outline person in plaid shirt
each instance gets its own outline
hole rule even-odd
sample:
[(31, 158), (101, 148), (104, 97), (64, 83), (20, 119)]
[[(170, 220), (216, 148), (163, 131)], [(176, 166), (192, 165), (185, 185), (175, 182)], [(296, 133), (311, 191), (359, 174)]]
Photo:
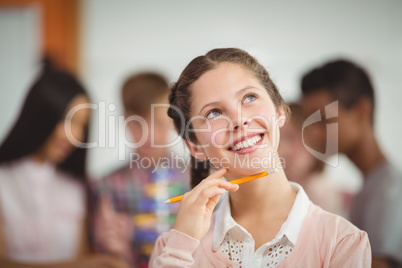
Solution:
[[(155, 73), (139, 73), (131, 76), (124, 82), (122, 89), (122, 95), (128, 129), (134, 141), (140, 143), (144, 135), (148, 135), (146, 141), (130, 155), (130, 164), (112, 173), (96, 184), (95, 192), (97, 208), (94, 219), (94, 246), (97, 251), (113, 255), (125, 260), (134, 267), (141, 268), (146, 267), (155, 242), (160, 233), (170, 230), (174, 223), (179, 204), (163, 204), (163, 201), (170, 197), (182, 194), (189, 189), (189, 174), (186, 170), (186, 159), (165, 148), (156, 148), (156, 145), (168, 144), (171, 122), (167, 114), (167, 106), (152, 107), (152, 104), (167, 104), (169, 88), (165, 78)], [(141, 123), (137, 116), (146, 120)]]

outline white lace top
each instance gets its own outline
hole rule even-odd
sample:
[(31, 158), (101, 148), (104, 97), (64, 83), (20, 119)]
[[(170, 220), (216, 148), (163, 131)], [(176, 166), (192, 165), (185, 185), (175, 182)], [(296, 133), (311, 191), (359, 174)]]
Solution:
[(216, 217), (214, 229), (213, 246), (214, 250), (220, 249), (229, 259), (237, 263), (239, 267), (274, 267), (285, 259), (292, 251), (296, 243), (298, 236), (306, 215), (308, 211), (310, 202), (306, 194), (300, 185), (291, 182), (291, 186), (297, 193), (295, 201), (286, 221), (283, 224), (280, 230), (276, 236), (272, 241), (266, 243), (255, 251), (255, 241), (249, 232), (241, 226), (235, 222), (231, 216), (229, 200), (227, 192), (223, 197), (217, 209)]

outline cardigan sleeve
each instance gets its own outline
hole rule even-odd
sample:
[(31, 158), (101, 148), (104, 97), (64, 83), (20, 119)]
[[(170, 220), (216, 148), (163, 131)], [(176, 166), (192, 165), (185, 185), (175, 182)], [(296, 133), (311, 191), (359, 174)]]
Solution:
[(194, 263), (193, 253), (196, 250), (200, 243), (200, 241), (174, 229), (171, 230), (171, 231), (160, 236), (157, 240), (152, 254), (149, 263), (149, 268), (156, 267), (160, 267), (164, 268), (167, 267), (171, 268), (176, 267), (191, 267)]
[(339, 241), (335, 248), (331, 258), (330, 267), (347, 267), (362, 268), (371, 267), (371, 262), (372, 260), (370, 244), (368, 238), (367, 233), (363, 231), (359, 231), (347, 235)]

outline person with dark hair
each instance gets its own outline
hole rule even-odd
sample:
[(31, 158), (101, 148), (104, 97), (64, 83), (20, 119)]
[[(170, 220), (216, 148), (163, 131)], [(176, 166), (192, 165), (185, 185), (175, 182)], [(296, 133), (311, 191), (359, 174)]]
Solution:
[(89, 101), (88, 95), (80, 83), (71, 74), (54, 69), (48, 62), (44, 69), (29, 91), (16, 122), (0, 147), (0, 216), (1, 252), (0, 267), (125, 267), (122, 263), (109, 257), (97, 255), (90, 256), (87, 238), (88, 228), (86, 216), (89, 211), (87, 174), (85, 170), (86, 160), (86, 149), (81, 145), (87, 142), (90, 111), (87, 106)]
[[(325, 211), (312, 203), (300, 185), (289, 182), (280, 163), (277, 148), (279, 143), (280, 129), (285, 124), (288, 108), (264, 67), (253, 57), (243, 50), (232, 48), (211, 49), (206, 55), (197, 57), (188, 64), (171, 90), (169, 116), (173, 119), (177, 132), (181, 134), (193, 158), (192, 174), (191, 178), (193, 189), (183, 195), (174, 228), (158, 238), (149, 264), (153, 267), (369, 267), (372, 262), (367, 234), (340, 217)], [(265, 171), (272, 171), (270, 175), (238, 185), (229, 181)], [(218, 170), (209, 175), (211, 167)]]
[(139, 143), (144, 139), (143, 143), (137, 146), (136, 151), (130, 154), (130, 163), (110, 174), (100, 181), (97, 191), (98, 207), (95, 219), (95, 246), (98, 251), (108, 253), (118, 257), (136, 267), (146, 267), (155, 242), (160, 233), (171, 228), (176, 216), (178, 204), (166, 205), (162, 203), (167, 197), (188, 190), (188, 173), (183, 162), (175, 160), (174, 153), (167, 147), (171, 125), (171, 121), (167, 114), (169, 88), (166, 79), (160, 74), (153, 72), (141, 72), (130, 75), (124, 82), (121, 90), (121, 94), (128, 130), (134, 142)]
[[(375, 103), (374, 90), (368, 74), (363, 68), (352, 62), (340, 59), (329, 62), (310, 71), (303, 76), (301, 83), (303, 111), (306, 117), (319, 110), (323, 111), (331, 103), (338, 102), (338, 133), (327, 133), (326, 121), (314, 124), (305, 129), (310, 132), (311, 139), (307, 143), (315, 150), (322, 153), (326, 150), (325, 145), (329, 137), (338, 137), (338, 150), (349, 158), (362, 173), (364, 179), (362, 189), (356, 196), (352, 206), (350, 219), (356, 226), (367, 232), (371, 243), (373, 258), (373, 267), (402, 267), (402, 216), (400, 212), (402, 204), (402, 174), (386, 157), (380, 147), (375, 135), (374, 124), (374, 117)], [(328, 152), (329, 155), (337, 152)]]

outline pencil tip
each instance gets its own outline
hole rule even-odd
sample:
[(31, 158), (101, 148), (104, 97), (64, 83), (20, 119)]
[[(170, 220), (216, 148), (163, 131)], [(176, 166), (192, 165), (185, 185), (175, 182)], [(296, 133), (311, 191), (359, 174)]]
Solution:
[(270, 175), (278, 172), (280, 170), (277, 168), (274, 169), (269, 171), (268, 170), (267, 174)]
[(162, 203), (166, 204), (171, 203), (170, 200), (167, 200)]

